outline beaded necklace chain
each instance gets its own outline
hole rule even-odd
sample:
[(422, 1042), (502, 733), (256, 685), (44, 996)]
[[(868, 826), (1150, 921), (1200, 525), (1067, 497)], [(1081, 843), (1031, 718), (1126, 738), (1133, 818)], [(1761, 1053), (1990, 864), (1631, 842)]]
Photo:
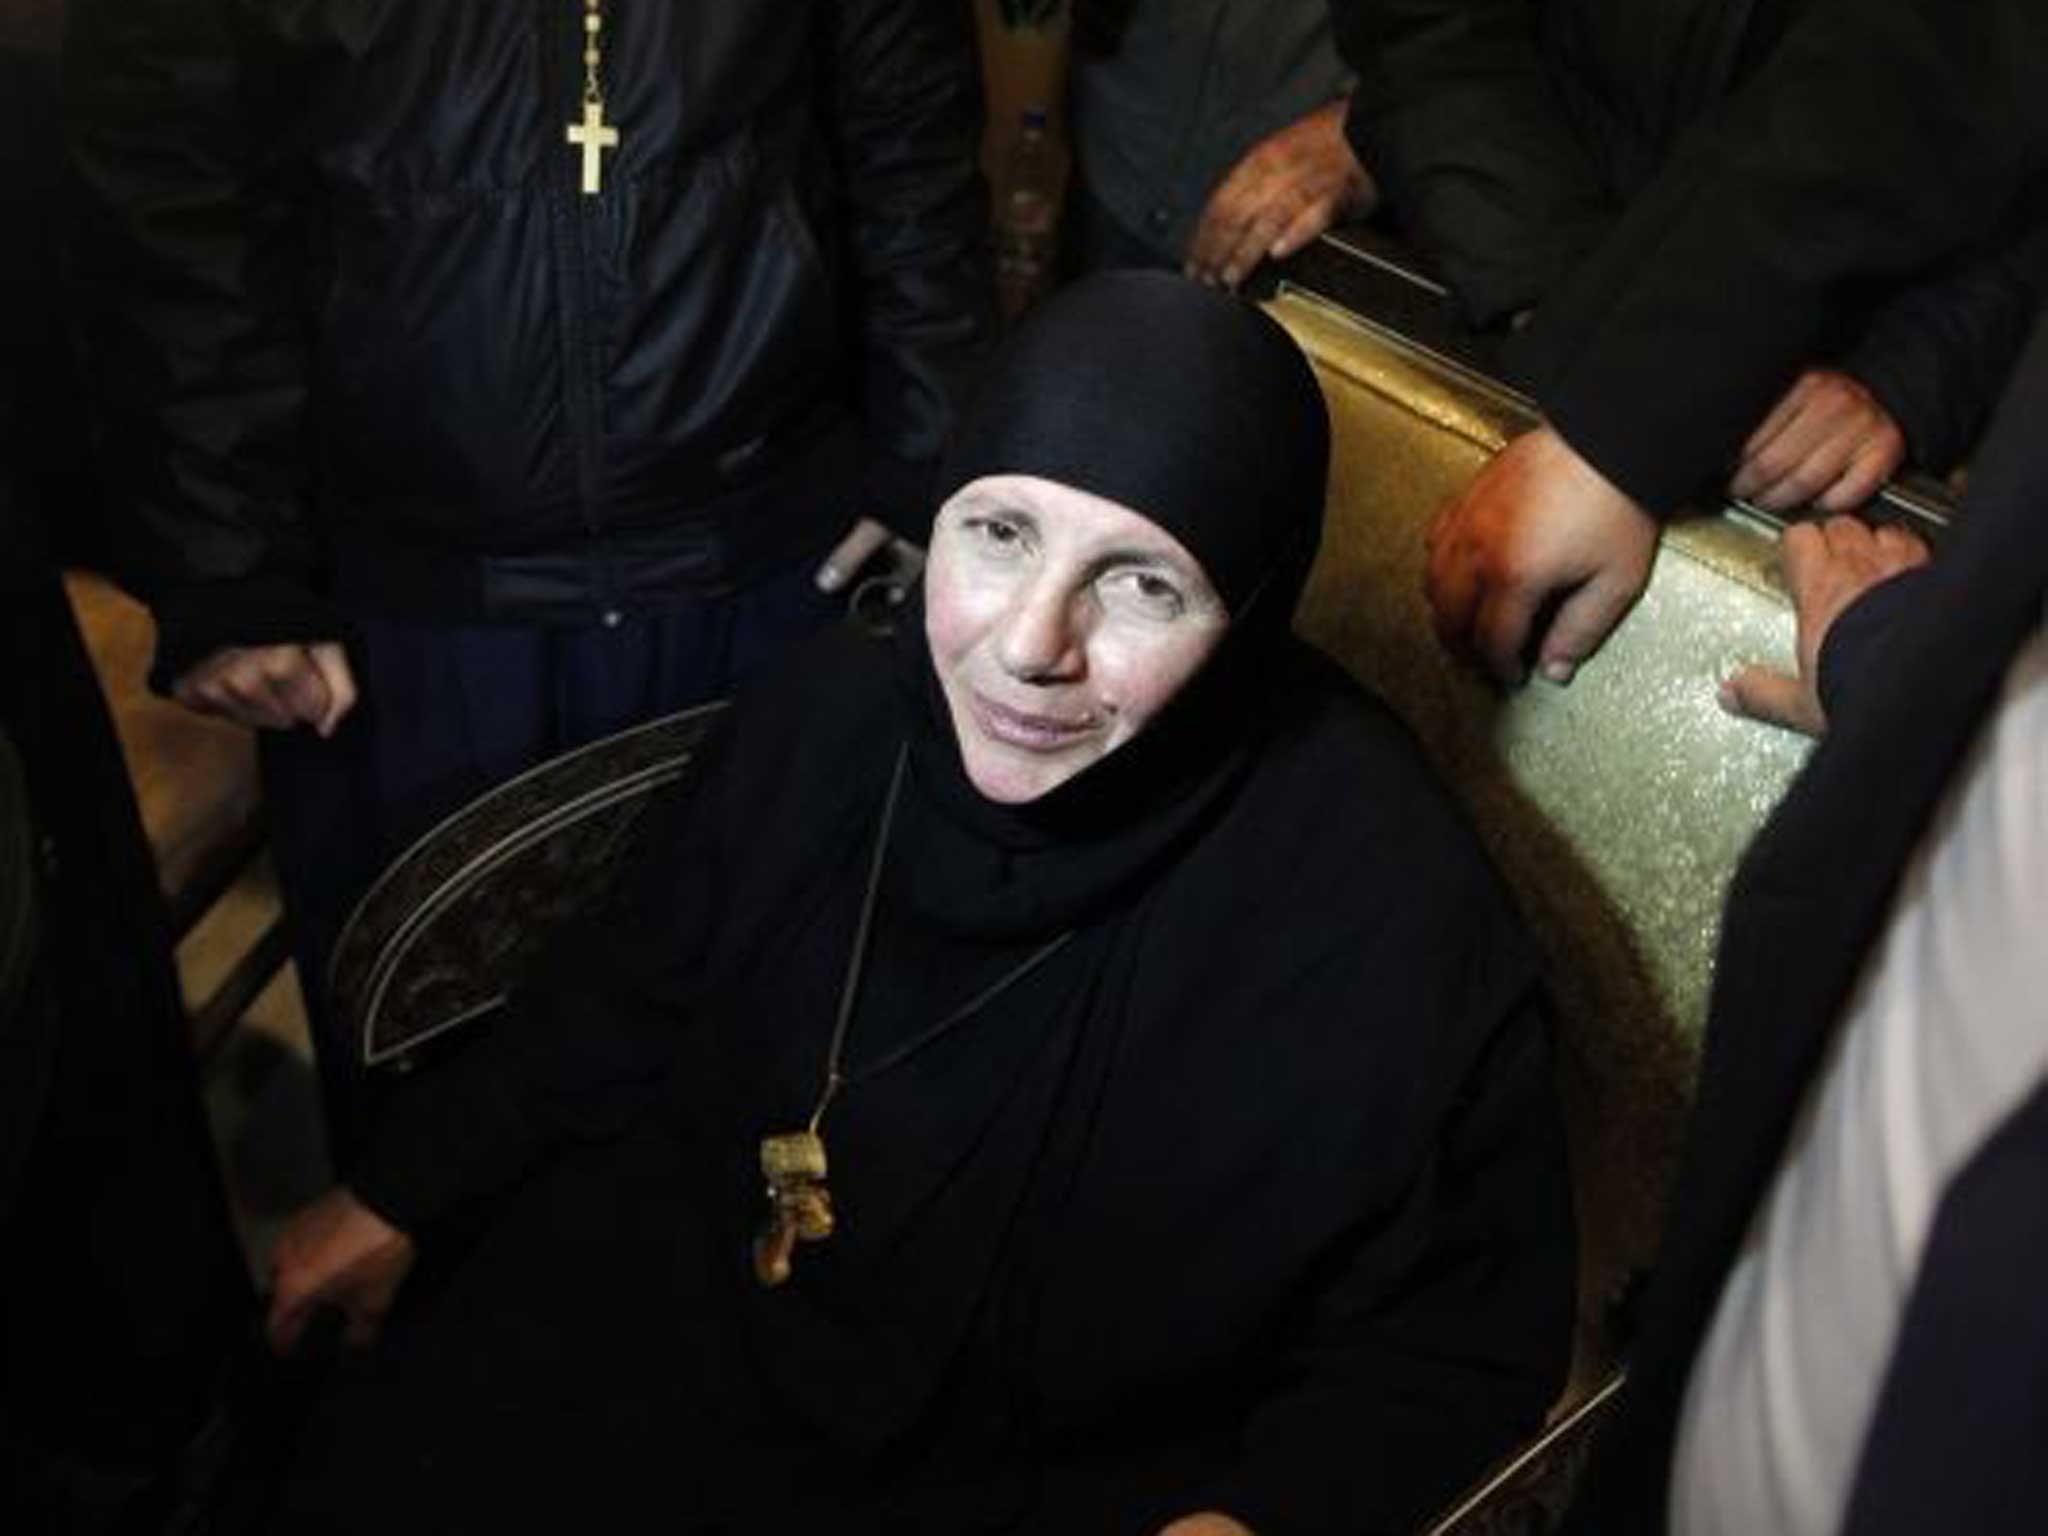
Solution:
[(605, 150), (618, 148), (622, 141), (618, 126), (606, 123), (602, 76), (602, 36), (604, 22), (602, 0), (583, 0), (584, 68), (581, 123), (571, 123), (566, 130), (567, 143), (581, 151), (581, 193), (594, 196), (602, 191), (602, 155)]

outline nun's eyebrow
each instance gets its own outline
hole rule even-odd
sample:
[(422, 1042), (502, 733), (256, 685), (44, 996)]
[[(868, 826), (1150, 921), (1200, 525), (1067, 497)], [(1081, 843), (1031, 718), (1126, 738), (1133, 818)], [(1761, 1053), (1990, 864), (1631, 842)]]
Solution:
[(962, 498), (960, 504), (963, 515), (997, 515), (1016, 523), (1033, 533), (1040, 527), (1038, 516), (1014, 498), (990, 493), (977, 493)]
[(1090, 562), (1090, 568), (1097, 573), (1118, 567), (1133, 566), (1153, 568), (1169, 572), (1185, 579), (1188, 573), (1183, 562), (1164, 550), (1130, 546), (1113, 548), (1097, 554)]

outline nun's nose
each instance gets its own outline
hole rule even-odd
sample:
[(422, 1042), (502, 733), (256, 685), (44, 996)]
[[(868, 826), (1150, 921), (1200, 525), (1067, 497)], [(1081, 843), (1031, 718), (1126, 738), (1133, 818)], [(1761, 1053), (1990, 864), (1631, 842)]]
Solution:
[(1039, 580), (1022, 590), (1004, 617), (998, 641), (999, 660), (1010, 675), (1024, 681), (1069, 681), (1084, 671), (1084, 634), (1080, 598), (1059, 581)]

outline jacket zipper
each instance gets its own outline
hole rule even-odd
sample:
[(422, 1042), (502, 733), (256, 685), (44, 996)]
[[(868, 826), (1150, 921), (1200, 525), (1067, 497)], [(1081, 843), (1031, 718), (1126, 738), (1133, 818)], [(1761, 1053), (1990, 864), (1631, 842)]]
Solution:
[(535, 0), (536, 32), (541, 56), (547, 160), (548, 218), (555, 259), (566, 410), (576, 455), (579, 508), (583, 525), (592, 540), (589, 562), (590, 591), (595, 607), (606, 624), (617, 623), (618, 595), (612, 564), (598, 545), (602, 531), (598, 514), (602, 461), (601, 371), (592, 336), (594, 303), (590, 275), (589, 243), (594, 200), (581, 192), (578, 165), (561, 135), (580, 110), (580, 57), (584, 45), (581, 10), (563, 0)]

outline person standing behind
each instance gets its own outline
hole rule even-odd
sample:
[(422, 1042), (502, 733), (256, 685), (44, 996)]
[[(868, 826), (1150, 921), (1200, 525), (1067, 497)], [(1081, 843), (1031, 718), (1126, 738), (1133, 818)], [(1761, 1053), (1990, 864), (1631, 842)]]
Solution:
[(57, 4), (0, 15), (0, 224), (11, 236), (0, 244), (0, 847), (0, 1254), (0, 1528), (22, 1533), (161, 1529), (199, 1461), (190, 1454), (225, 1405), (223, 1388), (244, 1359), (257, 1311), (203, 1108), (172, 951), (171, 927), (119, 744), (57, 571), (58, 533), (91, 521), (83, 437), (70, 430), (80, 407), (61, 308), (61, 159), (55, 126)]
[(2016, 0), (1960, 8), (1917, 0), (1334, 0), (1339, 39), (1362, 73), (1349, 130), (1407, 230), (1436, 257), (1472, 321), (1518, 328), (1506, 346), (1512, 370), (1542, 405), (1549, 424), (1511, 443), (1432, 527), (1429, 584), (1439, 630), (1509, 684), (1533, 668), (1561, 683), (1599, 646), (1647, 583), (1661, 518), (1700, 494), (1727, 489), (1773, 511), (1809, 503), (1837, 512), (1864, 502), (1906, 456), (1940, 469), (1966, 453), (2014, 358), (2048, 266), (2042, 206), (2024, 165), (2043, 142), (2041, 10)]
[(1195, 279), (1233, 289), (1262, 263), (1298, 251), (1338, 219), (1369, 214), (1377, 195), (1343, 136), (1351, 71), (1337, 55), (1325, 0), (1077, 0), (1073, 24), (1072, 129), (1081, 175), (1068, 217), (1069, 264), (1082, 271), (1117, 266), (1178, 266)]
[(919, 538), (924, 472), (949, 426), (955, 392), (992, 330), (981, 187), (973, 159), (979, 94), (963, 18), (939, 0), (689, 6), (621, 0), (275, 7), (238, 0), (80, 0), (68, 44), (68, 111), (84, 220), (85, 327), (128, 558), (125, 578), (149, 600), (160, 628), (154, 683), (192, 707), (261, 728), (280, 870), (343, 1156), (350, 1136), (343, 1042), (319, 1018), (326, 959), (347, 911), (391, 855), (480, 789), (568, 747), (711, 696), (831, 613), (823, 596), (894, 532)]
[(1730, 893), (1690, 1137), (1622, 1398), (1564, 1530), (1575, 1536), (1911, 1536), (1939, 1530), (1986, 1536), (2039, 1531), (2048, 1496), (2043, 1444), (2048, 1322), (2039, 1280), (2048, 1252), (2048, 1041), (2040, 1002), (2048, 972), (2039, 938), (2048, 915), (2048, 481), (2040, 424), (2048, 407), (2048, 328), (2037, 328), (1976, 464), (1957, 529), (1932, 565), (1908, 534), (1842, 516), (1788, 533), (1784, 566), (1798, 616), (1797, 676), (1752, 667), (1728, 681), (1727, 707), (1825, 736), (1748, 852)]

